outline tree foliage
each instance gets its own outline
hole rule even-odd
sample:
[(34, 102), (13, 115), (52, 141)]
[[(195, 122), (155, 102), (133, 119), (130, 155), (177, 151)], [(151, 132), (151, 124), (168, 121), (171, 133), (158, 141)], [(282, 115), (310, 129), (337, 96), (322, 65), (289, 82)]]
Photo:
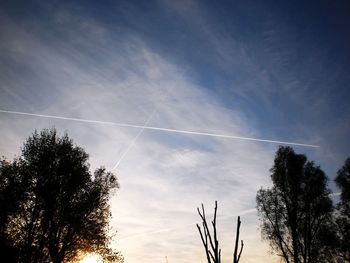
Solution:
[(119, 187), (117, 177), (103, 168), (97, 169), (92, 175), (89, 170), (88, 155), (82, 148), (74, 145), (72, 140), (66, 135), (58, 137), (56, 129), (34, 132), (24, 144), (21, 155), (12, 161), (1, 160), (0, 167), (0, 219), (1, 227), (0, 232), (1, 250), (8, 248), (8, 262), (14, 261), (27, 262), (64, 262), (73, 260), (79, 253), (94, 252), (100, 252), (107, 257), (112, 256), (114, 252), (108, 248), (109, 238), (107, 234), (110, 215), (109, 200), (111, 192)]
[(257, 193), (256, 199), (258, 212), (261, 220), (261, 229), (263, 238), (269, 241), (272, 250), (277, 252), (287, 262), (299, 263), (326, 262), (332, 258), (326, 240), (333, 237), (333, 233), (330, 231), (332, 204), (327, 187), (327, 179), (323, 171), (312, 162), (308, 161), (305, 155), (297, 154), (289, 147), (280, 147), (276, 154), (273, 167), (271, 169), (271, 176), (273, 187), (265, 189), (260, 189)]
[(339, 241), (338, 254), (340, 261), (350, 262), (350, 158), (345, 161), (344, 165), (338, 172), (335, 181), (337, 185), (341, 191), (340, 202), (338, 203), (337, 210), (338, 214), (336, 220), (337, 225), (338, 229), (338, 235)]

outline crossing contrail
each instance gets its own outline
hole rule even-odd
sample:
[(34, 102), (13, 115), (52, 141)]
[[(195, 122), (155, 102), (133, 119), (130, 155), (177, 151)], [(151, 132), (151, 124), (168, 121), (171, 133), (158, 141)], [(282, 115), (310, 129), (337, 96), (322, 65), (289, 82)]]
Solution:
[(111, 170), (113, 171), (114, 170), (119, 166), (121, 162), (132, 148), (135, 144), (138, 139), (145, 129), (157, 111), (158, 109), (163, 103), (165, 100), (166, 96), (166, 94), (153, 110), (144, 124), (140, 130), (130, 143), (115, 165), (113, 167)]
[(23, 112), (3, 110), (0, 110), (0, 113), (16, 114), (17, 115), (31, 116), (45, 118), (64, 120), (80, 122), (98, 124), (115, 126), (133, 128), (161, 131), (173, 133), (195, 135), (220, 138), (243, 140), (250, 141), (273, 143), (280, 144), (298, 146), (307, 147), (318, 148), (321, 146), (315, 145), (302, 143), (274, 140), (257, 138), (238, 136), (232, 135), (203, 132), (183, 130), (166, 128), (159, 127), (138, 125), (132, 124), (122, 123), (116, 122), (102, 121), (86, 119), (67, 117), (61, 116), (40, 114)]

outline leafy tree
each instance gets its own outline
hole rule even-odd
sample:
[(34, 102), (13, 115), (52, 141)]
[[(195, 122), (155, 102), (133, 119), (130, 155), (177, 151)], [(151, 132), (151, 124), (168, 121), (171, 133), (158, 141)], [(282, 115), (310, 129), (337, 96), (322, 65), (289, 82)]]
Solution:
[(326, 262), (330, 260), (329, 250), (327, 245), (324, 241), (326, 236), (334, 238), (329, 228), (331, 220), (332, 204), (327, 187), (327, 179), (323, 171), (312, 162), (308, 161), (305, 155), (297, 154), (289, 147), (280, 147), (277, 152), (275, 157), (274, 164), (271, 170), (272, 187), (265, 189), (261, 188), (257, 193), (256, 199), (258, 212), (262, 223), (261, 228), (263, 238), (269, 241), (272, 250), (277, 252), (288, 263), (299, 263)]
[(44, 130), (39, 133), (35, 132), (24, 144), (21, 155), (12, 162), (1, 160), (0, 173), (0, 188), (1, 212), (0, 216), (2, 245), (9, 247), (15, 252), (16, 256), (12, 256), (13, 260), (23, 262), (64, 262), (74, 260), (79, 253), (99, 252), (107, 258), (122, 259), (119, 255), (108, 248), (109, 238), (107, 234), (110, 214), (109, 203), (110, 193), (118, 188), (117, 177), (103, 168), (97, 169), (93, 175), (89, 172), (88, 155), (82, 148), (74, 145), (72, 140), (66, 134), (62, 137), (58, 137), (56, 129), (50, 130)]
[(338, 255), (341, 261), (350, 262), (350, 158), (345, 161), (344, 165), (338, 172), (335, 181), (337, 185), (341, 190), (340, 202), (337, 207), (338, 215), (336, 221), (338, 228), (339, 243), (339, 248)]
[(3, 262), (15, 262), (16, 260), (15, 255), (19, 252), (17, 248), (11, 245), (7, 237), (7, 226), (9, 217), (19, 212), (19, 203), (23, 198), (23, 190), (26, 184), (20, 181), (21, 179), (18, 172), (16, 172), (20, 170), (21, 164), (19, 160), (14, 160), (12, 164), (3, 159), (0, 162), (0, 251), (2, 251), (1, 255)]

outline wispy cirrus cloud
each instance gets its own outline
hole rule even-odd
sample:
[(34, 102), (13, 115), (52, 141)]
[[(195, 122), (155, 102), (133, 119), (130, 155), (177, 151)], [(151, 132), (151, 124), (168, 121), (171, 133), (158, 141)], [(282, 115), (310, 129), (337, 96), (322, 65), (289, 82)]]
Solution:
[[(87, 50), (76, 50), (68, 38), (67, 44), (60, 43), (56, 49), (55, 39), (42, 39), (40, 35), (29, 34), (7, 20), (7, 28), (11, 27), (13, 41), (21, 43), (25, 39), (28, 44), (20, 48), (21, 52), (13, 53), (12, 60), (16, 59), (16, 66), (28, 63), (28, 56), (33, 59), (26, 67), (37, 72), (37, 76), (30, 85), (33, 91), (22, 89), (21, 85), (25, 78), (8, 80), (13, 87), (11, 93), (5, 93), (7, 100), (5, 106), (12, 109), (18, 108), (48, 114), (57, 114), (82, 118), (95, 118), (106, 121), (124, 121), (135, 123), (144, 123), (156, 107), (161, 104), (150, 121), (150, 125), (159, 125), (167, 127), (239, 134), (249, 134), (249, 129), (245, 129), (245, 121), (239, 112), (228, 111), (208, 93), (204, 91), (178, 66), (170, 63), (151, 51), (136, 38), (132, 38), (124, 44), (116, 43), (113, 37), (106, 36), (102, 41), (104, 45), (100, 47), (96, 45), (96, 52), (105, 52), (112, 54), (107, 62), (87, 65), (78, 62), (91, 59)], [(119, 193), (113, 200), (112, 208), (114, 213), (113, 228), (119, 229), (120, 245), (116, 237), (116, 247), (120, 248), (128, 261), (132, 262), (141, 259), (145, 262), (161, 261), (166, 254), (170, 259), (175, 257), (182, 262), (189, 262), (202, 256), (201, 247), (195, 228), (190, 227), (197, 221), (196, 208), (202, 202), (209, 204), (218, 199), (223, 216), (233, 215), (254, 206), (254, 200), (248, 192), (255, 191), (262, 184), (266, 184), (266, 177), (260, 173), (263, 158), (271, 158), (267, 152), (273, 151), (274, 147), (268, 146), (267, 151), (255, 143), (229, 142), (215, 138), (210, 139), (200, 138), (193, 135), (169, 135), (153, 132), (144, 131), (135, 144), (122, 161), (117, 171), (122, 187)], [(5, 117), (6, 128), (3, 132), (5, 137), (15, 133), (13, 147), (18, 147), (18, 143), (32, 130), (54, 125), (61, 131), (67, 130), (72, 137), (90, 153), (93, 167), (103, 163), (110, 168), (120, 157), (139, 131), (129, 128), (107, 127), (89, 124), (73, 123), (66, 120), (45, 120)], [(95, 31), (101, 37), (101, 31), (94, 25), (85, 28), (93, 28), (92, 32), (80, 34), (74, 41), (88, 41)], [(12, 44), (4, 47), (5, 52), (13, 49)], [(117, 45), (121, 45), (122, 53), (114, 50)], [(21, 76), (17, 69), (13, 68), (14, 75)], [(54, 82), (54, 87), (45, 87), (49, 82)], [(258, 234), (252, 227), (253, 235), (257, 238)], [(13, 102), (19, 99), (23, 99), (20, 104)], [(142, 237), (138, 233), (149, 233)], [(110, 52), (106, 48), (112, 48), (114, 52)], [(128, 65), (125, 69), (119, 65)], [(150, 255), (150, 248), (155, 252)], [(161, 103), (165, 95), (165, 102)]]
[[(230, 17), (224, 8), (212, 9), (207, 2), (190, 1), (180, 2), (160, 2), (151, 4), (117, 3), (108, 8), (94, 9), (91, 5), (63, 4), (59, 6), (48, 3), (38, 5), (43, 13), (51, 15), (14, 17), (4, 11), (0, 19), (1, 40), (0, 45), (0, 104), (2, 109), (99, 121), (137, 124), (139, 128), (75, 122), (69, 120), (18, 116), (0, 114), (1, 134), (4, 139), (0, 145), (0, 151), (10, 159), (32, 130), (54, 126), (61, 132), (68, 131), (69, 135), (90, 154), (92, 169), (102, 164), (111, 168), (118, 164), (116, 172), (122, 187), (112, 201), (113, 218), (112, 223), (113, 231), (119, 230), (112, 244), (123, 252), (127, 262), (164, 262), (166, 256), (171, 261), (184, 262), (205, 261), (200, 241), (194, 222), (200, 222), (195, 210), (203, 202), (210, 214), (215, 199), (219, 202), (219, 233), (223, 248), (223, 259), (228, 260), (232, 255), (233, 234), (236, 216), (242, 214), (242, 236), (247, 245), (242, 258), (245, 262), (273, 261), (260, 237), (257, 216), (251, 209), (255, 207), (255, 192), (261, 187), (269, 184), (269, 171), (277, 145), (187, 134), (167, 133), (155, 130), (147, 130), (142, 126), (163, 127), (171, 129), (305, 142), (322, 146), (320, 150), (306, 151), (320, 160), (332, 155), (335, 160), (340, 153), (327, 152), (327, 137), (342, 137), (342, 131), (331, 129), (319, 130), (323, 116), (317, 116), (317, 110), (325, 116), (331, 104), (327, 99), (326, 85), (338, 85), (338, 77), (345, 74), (341, 66), (334, 67), (336, 74), (327, 80), (326, 59), (328, 53), (322, 49), (300, 60), (295, 38), (298, 30), (287, 21), (280, 23), (275, 11), (255, 2), (251, 8), (246, 5), (237, 5)], [(317, 83), (321, 84), (321, 96), (314, 100), (310, 96), (318, 92), (309, 89)], [(306, 70), (321, 61), (320, 65), (310, 70)], [(349, 128), (343, 123), (344, 131)]]

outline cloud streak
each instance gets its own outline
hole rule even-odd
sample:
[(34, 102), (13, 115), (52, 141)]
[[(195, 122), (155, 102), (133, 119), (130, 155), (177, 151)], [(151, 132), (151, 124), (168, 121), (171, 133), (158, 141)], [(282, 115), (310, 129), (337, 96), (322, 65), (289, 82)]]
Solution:
[[(236, 215), (242, 215), (242, 236), (248, 245), (243, 257), (244, 262), (280, 262), (267, 253), (267, 244), (260, 241), (259, 224), (254, 208), (256, 190), (269, 185), (269, 172), (277, 144), (305, 146), (300, 150), (321, 165), (344, 159), (336, 156), (340, 149), (348, 149), (345, 139), (350, 126), (345, 122), (332, 126), (333, 121), (346, 119), (334, 114), (327, 106), (331, 97), (324, 95), (325, 87), (336, 88), (337, 82), (323, 79), (337, 80), (340, 76), (318, 58), (325, 53), (318, 49), (305, 49), (301, 56), (292, 39), (305, 44), (305, 38), (293, 38), (293, 28), (263, 5), (250, 2), (246, 5), (240, 3), (234, 8), (223, 5), (209, 5), (204, 1), (165, 1), (152, 6), (148, 11), (135, 0), (120, 5), (91, 9), (88, 4), (51, 6), (46, 4), (47, 22), (41, 15), (33, 17), (5, 15), (1, 16), (1, 33), (0, 49), (2, 65), (0, 69), (0, 110), (1, 141), (0, 148), (5, 156), (11, 156), (30, 131), (55, 126), (58, 131), (66, 131), (72, 139), (89, 153), (91, 167), (103, 166), (114, 167), (122, 188), (111, 199), (112, 218), (111, 228), (118, 231), (111, 245), (121, 251), (127, 262), (163, 262), (166, 254), (170, 262), (186, 263), (205, 260), (195, 224), (199, 220), (196, 209), (201, 202), (209, 206), (215, 200), (219, 201), (220, 213), (218, 226), (224, 261), (232, 258), (232, 237)], [(339, 141), (332, 152), (327, 146), (335, 140)], [(336, 101), (338, 111), (347, 112)], [(100, 14), (92, 14), (90, 10), (99, 10)], [(320, 162), (314, 155), (325, 158)], [(344, 100), (349, 96), (342, 94)], [(314, 150), (320, 144), (320, 150)]]
[[(117, 240), (122, 241), (124, 241), (123, 240), (136, 238), (142, 236), (146, 236), (150, 235), (164, 232), (168, 232), (186, 228), (191, 226), (195, 226), (198, 222), (198, 221), (188, 224), (186, 224), (173, 228), (164, 228), (150, 231), (139, 233), (133, 235), (122, 237)], [(256, 208), (250, 208), (252, 209), (248, 209), (241, 211), (238, 213), (240, 216), (254, 213), (256, 212)], [(231, 215), (229, 215), (224, 216), (219, 216), (218, 219), (221, 220), (227, 219), (231, 219), (234, 217)]]
[[(147, 125), (150, 119), (146, 121), (145, 125), (139, 125), (123, 123), (116, 122), (102, 121), (86, 119), (68, 117), (52, 115), (40, 114), (24, 112), (12, 111), (4, 110), (0, 110), (1, 113), (5, 113), (12, 114), (30, 116), (44, 118), (58, 119), (63, 120), (82, 122), (98, 124), (109, 125), (132, 128), (139, 128), (142, 130), (136, 136), (134, 140), (137, 139), (144, 129), (168, 132), (181, 134), (194, 135), (214, 137), (218, 138), (233, 139), (249, 141), (262, 142), (278, 144), (298, 146), (306, 147), (319, 148), (319, 146), (317, 145), (302, 143), (286, 141), (265, 139), (256, 138), (239, 136), (223, 134), (204, 132), (192, 131), (176, 129), (164, 128), (160, 127), (148, 126)], [(113, 169), (120, 163), (118, 162)]]

